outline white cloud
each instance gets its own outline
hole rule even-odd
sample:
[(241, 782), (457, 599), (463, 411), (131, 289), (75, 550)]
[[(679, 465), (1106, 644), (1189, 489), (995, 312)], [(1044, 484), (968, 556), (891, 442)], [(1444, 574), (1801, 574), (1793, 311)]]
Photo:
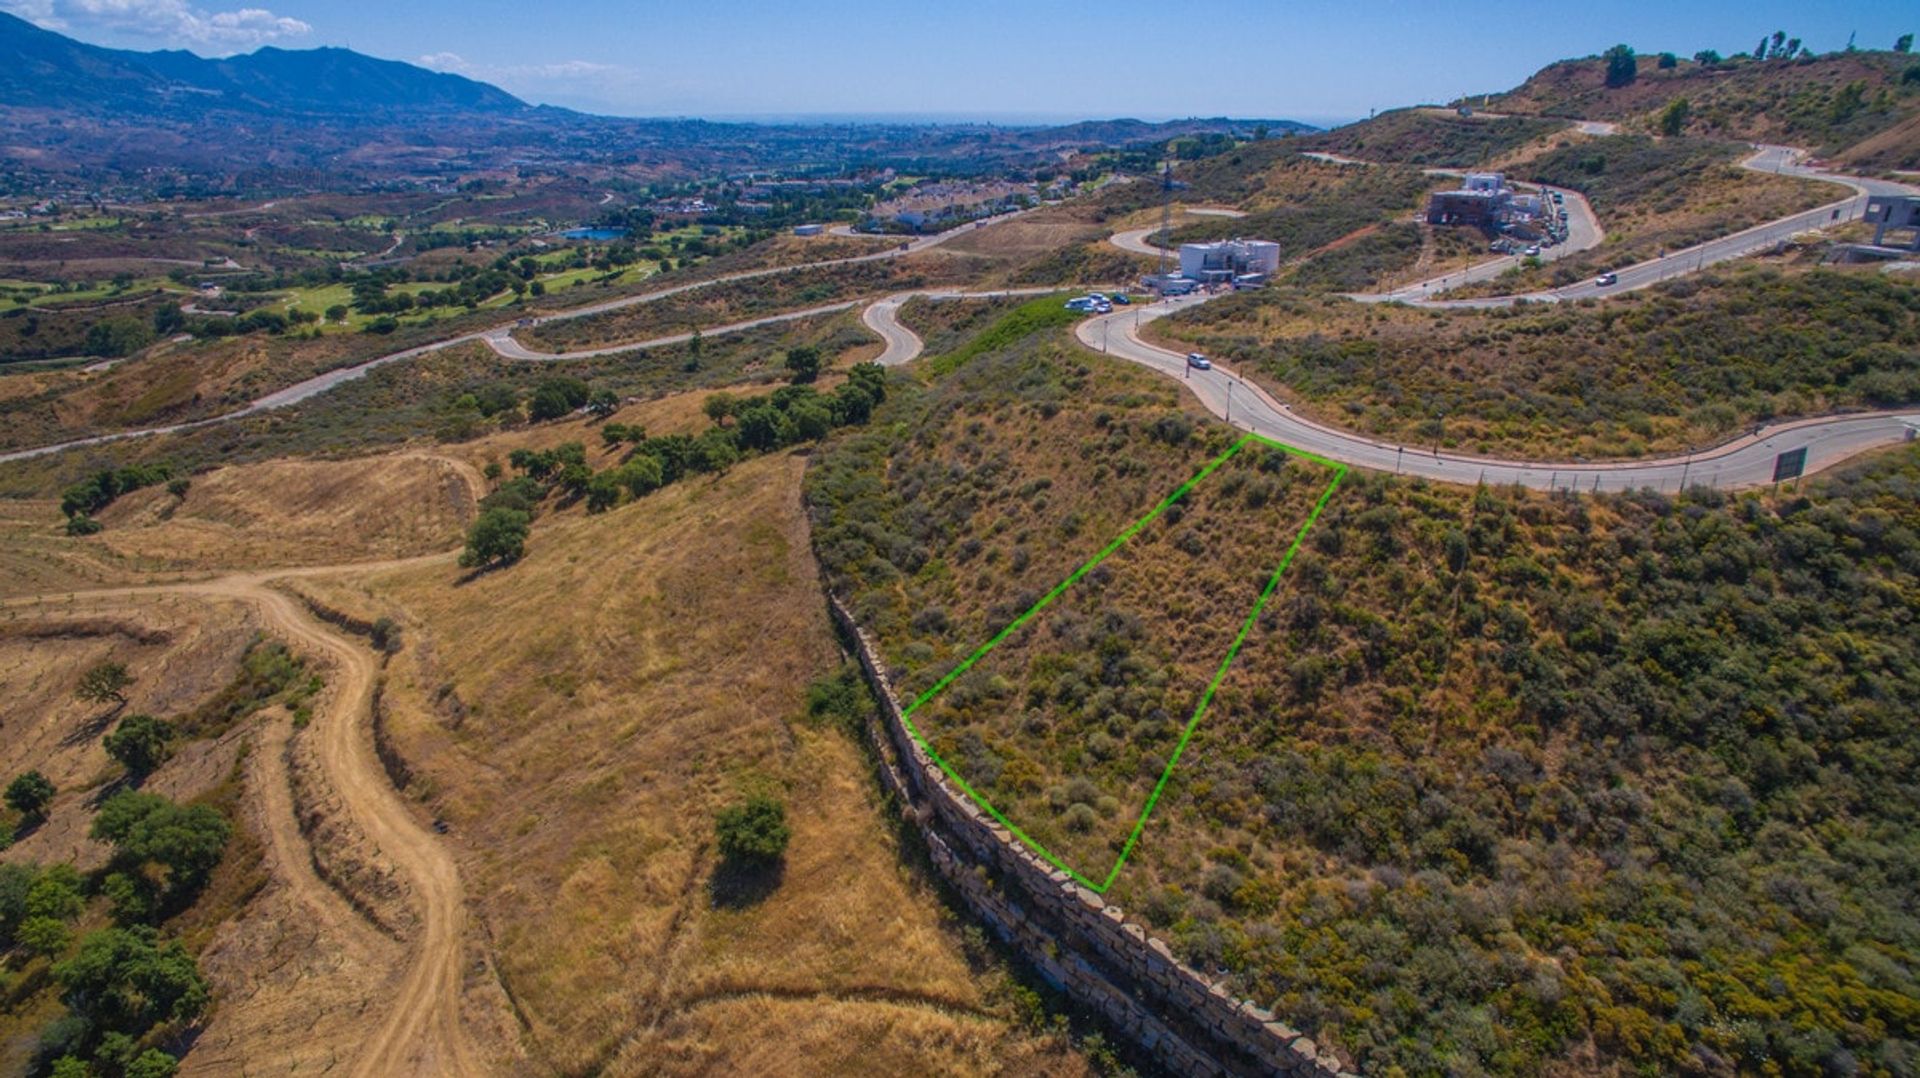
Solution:
[(211, 12), (191, 5), (187, 0), (0, 0), (0, 8), (50, 30), (96, 32), (152, 39), (164, 44), (192, 46), (204, 51), (223, 54), (250, 49), (271, 41), (310, 34), (312, 27), (301, 20), (258, 8)]
[(620, 66), (584, 60), (570, 60), (544, 64), (522, 65), (478, 65), (451, 51), (421, 55), (414, 61), (417, 65), (438, 71), (456, 73), (480, 79), (503, 82), (547, 80), (627, 78), (637, 73)]

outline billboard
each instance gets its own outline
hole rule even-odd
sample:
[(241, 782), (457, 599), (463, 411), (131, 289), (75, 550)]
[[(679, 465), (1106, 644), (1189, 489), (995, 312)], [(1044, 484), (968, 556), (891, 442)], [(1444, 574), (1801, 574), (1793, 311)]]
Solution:
[(1781, 453), (1776, 458), (1773, 476), (1773, 482), (1779, 482), (1800, 477), (1804, 473), (1807, 454), (1807, 447), (1802, 447)]

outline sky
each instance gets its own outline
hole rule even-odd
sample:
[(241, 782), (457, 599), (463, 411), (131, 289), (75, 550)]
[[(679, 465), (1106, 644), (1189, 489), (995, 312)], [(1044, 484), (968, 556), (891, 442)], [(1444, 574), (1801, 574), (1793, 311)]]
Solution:
[(1920, 5), (1886, 0), (1682, 0), (1654, 3), (1299, 2), (1275, 0), (1106, 0), (1061, 4), (853, 0), (251, 0), (271, 7), (238, 7), (211, 0), (0, 0), (1, 9), (88, 42), (129, 49), (181, 48), (221, 56), (269, 44), (292, 49), (334, 45), (485, 79), (529, 101), (616, 115), (741, 119), (889, 117), (1039, 123), (1088, 118), (1222, 116), (1295, 119), (1322, 124), (1364, 118), (1370, 111), (1508, 88), (1553, 59), (1596, 54), (1619, 41), (1646, 52), (1746, 51), (1763, 35), (1781, 29), (1817, 52), (1843, 48), (1854, 33), (1861, 47), (1888, 48), (1899, 34), (1920, 29)]

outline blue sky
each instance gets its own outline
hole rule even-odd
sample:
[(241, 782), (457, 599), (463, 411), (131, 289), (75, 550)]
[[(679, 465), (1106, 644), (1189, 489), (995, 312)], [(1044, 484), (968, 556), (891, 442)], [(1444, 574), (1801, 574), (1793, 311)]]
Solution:
[(1765, 33), (1782, 29), (1819, 52), (1843, 47), (1853, 31), (1861, 45), (1885, 49), (1900, 34), (1920, 28), (1920, 5), (1886, 2), (1680, 0), (1656, 4), (1509, 4), (1375, 0), (1287, 4), (1272, 0), (1096, 0), (1068, 4), (765, 0), (242, 0), (0, 0), (0, 8), (87, 41), (130, 48), (187, 48), (208, 55), (273, 44), (291, 48), (337, 45), (483, 78), (532, 101), (618, 114), (735, 117), (878, 115), (1047, 121), (1095, 117), (1261, 116), (1323, 121), (1363, 118), (1369, 110), (1507, 88), (1552, 59), (1595, 53), (1621, 40), (1643, 51), (1747, 50)]

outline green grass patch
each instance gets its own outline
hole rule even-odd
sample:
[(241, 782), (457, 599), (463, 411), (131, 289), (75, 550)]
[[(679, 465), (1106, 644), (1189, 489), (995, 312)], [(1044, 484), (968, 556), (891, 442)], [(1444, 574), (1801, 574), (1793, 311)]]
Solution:
[(977, 356), (998, 351), (1014, 344), (1037, 332), (1075, 324), (1085, 317), (1084, 313), (1063, 308), (1065, 292), (1042, 297), (1012, 310), (969, 342), (952, 352), (928, 360), (924, 367), (935, 377), (949, 374)]

